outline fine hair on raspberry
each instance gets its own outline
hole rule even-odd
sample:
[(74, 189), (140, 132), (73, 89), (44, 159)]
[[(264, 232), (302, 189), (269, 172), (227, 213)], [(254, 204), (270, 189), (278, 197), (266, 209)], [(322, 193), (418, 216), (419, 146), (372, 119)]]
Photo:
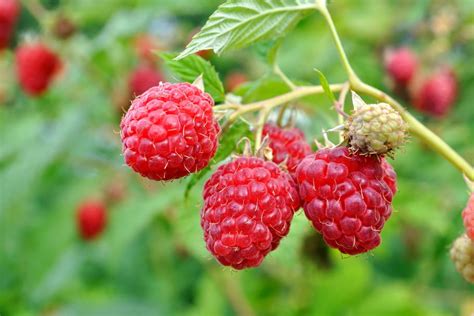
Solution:
[(143, 176), (153, 180), (168, 180), (177, 179), (198, 171), (206, 167), (216, 152), (220, 128), (213, 114), (213, 108), (214, 102), (210, 95), (202, 91), (197, 87), (188, 83), (163, 83), (151, 88), (133, 100), (130, 108), (122, 119), (120, 126), (121, 130), (122, 150), (126, 164)]
[(232, 161), (220, 166), (205, 184), (203, 193), (204, 205), (201, 211), (201, 225), (204, 231), (204, 237), (207, 249), (212, 253), (221, 264), (237, 269), (241, 269), (259, 266), (267, 254), (278, 246), (281, 239), (288, 234), (292, 218), (300, 203), (295, 184), (289, 174), (281, 170), (275, 163), (255, 157), (239, 157)]
[(364, 156), (357, 154), (351, 154), (347, 147), (337, 147), (329, 149), (322, 149), (306, 157), (297, 168), (296, 175), (300, 196), (303, 202), (303, 208), (306, 215), (313, 225), (322, 235), (328, 245), (339, 250), (343, 253), (352, 255), (366, 252), (378, 246), (381, 242), (380, 233), (386, 221), (392, 213), (391, 201), (396, 191), (396, 176), (392, 167), (382, 157)]

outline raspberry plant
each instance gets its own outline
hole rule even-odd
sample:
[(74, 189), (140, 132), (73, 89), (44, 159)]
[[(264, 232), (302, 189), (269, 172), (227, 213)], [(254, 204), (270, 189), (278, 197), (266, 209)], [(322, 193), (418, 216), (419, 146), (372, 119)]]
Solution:
[[(288, 233), (293, 215), (302, 199), (305, 214), (329, 246), (339, 249), (342, 253), (354, 255), (370, 251), (381, 243), (380, 233), (392, 212), (392, 200), (396, 190), (396, 173), (383, 156), (390, 155), (405, 142), (407, 129), (460, 170), (469, 181), (474, 180), (474, 168), (443, 141), (415, 118), (394, 98), (363, 81), (352, 67), (343, 47), (325, 0), (291, 0), (268, 2), (229, 0), (218, 8), (180, 55), (162, 54), (165, 61), (182, 80), (196, 83), (194, 88), (190, 85), (162, 83), (137, 97), (122, 121), (121, 132), (126, 163), (142, 175), (157, 180), (172, 180), (197, 172), (189, 182), (187, 191), (214, 166), (206, 167), (211, 161), (213, 165), (223, 160), (237, 148), (216, 153), (218, 131), (221, 143), (225, 144), (228, 131), (239, 122), (244, 122), (252, 132), (255, 157), (240, 157), (219, 167), (204, 186), (204, 204), (201, 214), (201, 223), (208, 250), (223, 264), (239, 269), (258, 266), (269, 252), (276, 249), (281, 238)], [(282, 39), (301, 18), (317, 10), (326, 21), (347, 77), (347, 82), (330, 84), (324, 75), (318, 70), (321, 86), (298, 86), (284, 74), (277, 62), (277, 55)], [(211, 50), (218, 54), (263, 41), (270, 42), (267, 49), (268, 60), (273, 70), (291, 91), (268, 99), (246, 104), (231, 94), (226, 94), (216, 72), (210, 63), (197, 56), (199, 52)], [(289, 103), (308, 95), (324, 93), (332, 100), (341, 124), (328, 131), (324, 132), (325, 146), (318, 143), (319, 150), (313, 155), (297, 129), (286, 131), (270, 124), (269, 117), (277, 109), (280, 124)], [(396, 83), (406, 85), (412, 78), (416, 69), (416, 58), (406, 49), (391, 55), (387, 66)], [(433, 103), (445, 108), (455, 94), (450, 82), (432, 85), (422, 88), (420, 104)], [(350, 90), (355, 111), (349, 116), (344, 111), (345, 98)], [(339, 131), (340, 143), (336, 146), (330, 142), (327, 133)], [(379, 103), (367, 104), (357, 94), (369, 96), (376, 99)], [(212, 109), (215, 117), (220, 119), (222, 131), (210, 112), (213, 101), (218, 102)], [(445, 89), (451, 89), (448, 96), (441, 95)], [(291, 181), (290, 173), (294, 176), (296, 184)], [(337, 101), (333, 93), (340, 93)], [(212, 97), (198, 89), (207, 91)]]

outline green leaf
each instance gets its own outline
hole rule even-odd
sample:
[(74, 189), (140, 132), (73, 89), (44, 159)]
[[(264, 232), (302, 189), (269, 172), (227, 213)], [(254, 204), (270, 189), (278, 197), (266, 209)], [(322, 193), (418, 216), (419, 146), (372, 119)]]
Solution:
[(253, 134), (251, 132), (249, 124), (243, 120), (239, 119), (232, 125), (227, 132), (225, 132), (220, 140), (219, 146), (215, 156), (214, 156), (212, 164), (207, 167), (199, 172), (191, 175), (185, 190), (185, 197), (188, 197), (191, 189), (209, 172), (214, 165), (220, 162), (225, 159), (235, 151), (237, 147), (237, 144), (242, 137), (252, 138)]
[(324, 75), (320, 70), (316, 69), (313, 69), (318, 73), (320, 82), (323, 88), (325, 93), (329, 98), (332, 102), (336, 102), (337, 100), (330, 88), (328, 81)]
[(164, 60), (166, 64), (180, 80), (192, 83), (198, 77), (202, 74), (204, 81), (205, 91), (209, 93), (213, 98), (215, 102), (222, 102), (225, 98), (225, 94), (223, 85), (216, 70), (210, 62), (196, 55), (186, 56), (188, 57), (178, 60), (173, 59), (178, 55), (174, 53), (161, 53), (160, 55)]
[(274, 39), (281, 37), (287, 32), (304, 16), (317, 8), (317, 0), (282, 0), (266, 1), (244, 0), (228, 0), (217, 9), (211, 16), (205, 25), (198, 34), (197, 33), (186, 48), (176, 59), (180, 59), (205, 49), (212, 49), (218, 54), (232, 49), (241, 48), (260, 41)]

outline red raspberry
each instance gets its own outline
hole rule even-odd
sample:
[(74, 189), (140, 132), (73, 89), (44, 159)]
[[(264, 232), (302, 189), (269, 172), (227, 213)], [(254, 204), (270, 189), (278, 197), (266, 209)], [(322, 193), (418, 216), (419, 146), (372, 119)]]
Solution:
[(31, 96), (38, 96), (44, 93), (48, 88), (55, 75), (56, 75), (61, 68), (62, 64), (58, 56), (42, 43), (34, 43), (30, 44), (24, 44), (16, 49), (16, 65), (17, 75), (24, 91)]
[(157, 86), (164, 79), (161, 74), (152, 67), (147, 65), (141, 65), (133, 71), (130, 75), (129, 80), (129, 84), (130, 90), (133, 96), (137, 96), (140, 95), (152, 87)]
[(227, 91), (232, 91), (234, 90), (244, 83), (248, 81), (248, 79), (246, 75), (242, 73), (238, 72), (233, 72), (228, 75), (227, 76), (225, 80), (225, 84)]
[(5, 49), (8, 45), (14, 29), (17, 20), (20, 12), (20, 6), (18, 0), (0, 0), (0, 50)]
[(218, 144), (218, 135), (220, 128), (213, 115), (214, 100), (209, 95), (198, 88), (188, 83), (163, 83), (158, 86), (153, 87), (132, 101), (131, 107), (122, 119), (121, 128), (122, 149), (126, 164), (143, 176), (155, 180), (169, 180), (183, 177), (206, 167), (216, 151)]
[(298, 165), (302, 159), (311, 153), (311, 146), (306, 142), (305, 137), (302, 131), (296, 127), (284, 129), (270, 123), (264, 125), (263, 136), (269, 136), (269, 146), (272, 150), (273, 156), (273, 162), (280, 164), (286, 160), (287, 169), (290, 174), (294, 175), (295, 172)]
[(474, 241), (474, 193), (471, 193), (471, 195), (467, 204), (466, 208), (463, 210), (462, 215), (467, 236), (472, 240)]
[(406, 86), (411, 80), (413, 78), (418, 66), (417, 58), (414, 52), (410, 48), (406, 47), (402, 47), (395, 50), (391, 51), (386, 55), (385, 66), (388, 73), (395, 83), (401, 86)]
[(205, 184), (203, 193), (204, 205), (201, 211), (201, 225), (203, 229), (207, 248), (221, 264), (237, 269), (241, 269), (258, 266), (267, 254), (278, 246), (281, 239), (288, 234), (293, 214), (299, 207), (299, 199), (295, 185), (291, 177), (285, 172), (281, 171), (275, 163), (255, 157), (240, 157), (219, 167)]
[(297, 168), (296, 175), (305, 214), (311, 221), (313, 225), (323, 236), (328, 245), (338, 249), (343, 253), (352, 255), (366, 252), (378, 246), (381, 241), (380, 232), (392, 211), (391, 204), (393, 195), (396, 191), (396, 174), (390, 165), (382, 158), (350, 154), (349, 149), (345, 147), (322, 149), (304, 159)]
[(417, 92), (414, 98), (414, 105), (419, 111), (434, 117), (443, 117), (449, 112), (455, 101), (458, 93), (458, 84), (456, 74), (451, 70), (446, 68), (439, 71), (434, 74), (425, 81)]
[(80, 234), (84, 240), (90, 240), (94, 239), (100, 235), (103, 231), (106, 225), (107, 219), (107, 213), (105, 205), (99, 201), (89, 200), (91, 201), (86, 201), (79, 205), (77, 209), (77, 226)]

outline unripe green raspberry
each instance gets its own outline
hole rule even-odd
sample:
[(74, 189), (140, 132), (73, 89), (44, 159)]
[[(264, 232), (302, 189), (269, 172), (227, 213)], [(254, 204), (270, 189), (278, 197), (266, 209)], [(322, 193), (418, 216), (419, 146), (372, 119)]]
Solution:
[(407, 126), (400, 114), (389, 105), (385, 103), (371, 104), (367, 104), (363, 103), (356, 106), (355, 110), (345, 123), (345, 138), (348, 140), (351, 150), (364, 154), (389, 154), (394, 150), (401, 146), (405, 142)]
[(474, 283), (474, 242), (469, 239), (466, 235), (463, 235), (454, 242), (450, 252), (451, 258), (460, 274), (464, 277), (464, 279), (471, 283)]

